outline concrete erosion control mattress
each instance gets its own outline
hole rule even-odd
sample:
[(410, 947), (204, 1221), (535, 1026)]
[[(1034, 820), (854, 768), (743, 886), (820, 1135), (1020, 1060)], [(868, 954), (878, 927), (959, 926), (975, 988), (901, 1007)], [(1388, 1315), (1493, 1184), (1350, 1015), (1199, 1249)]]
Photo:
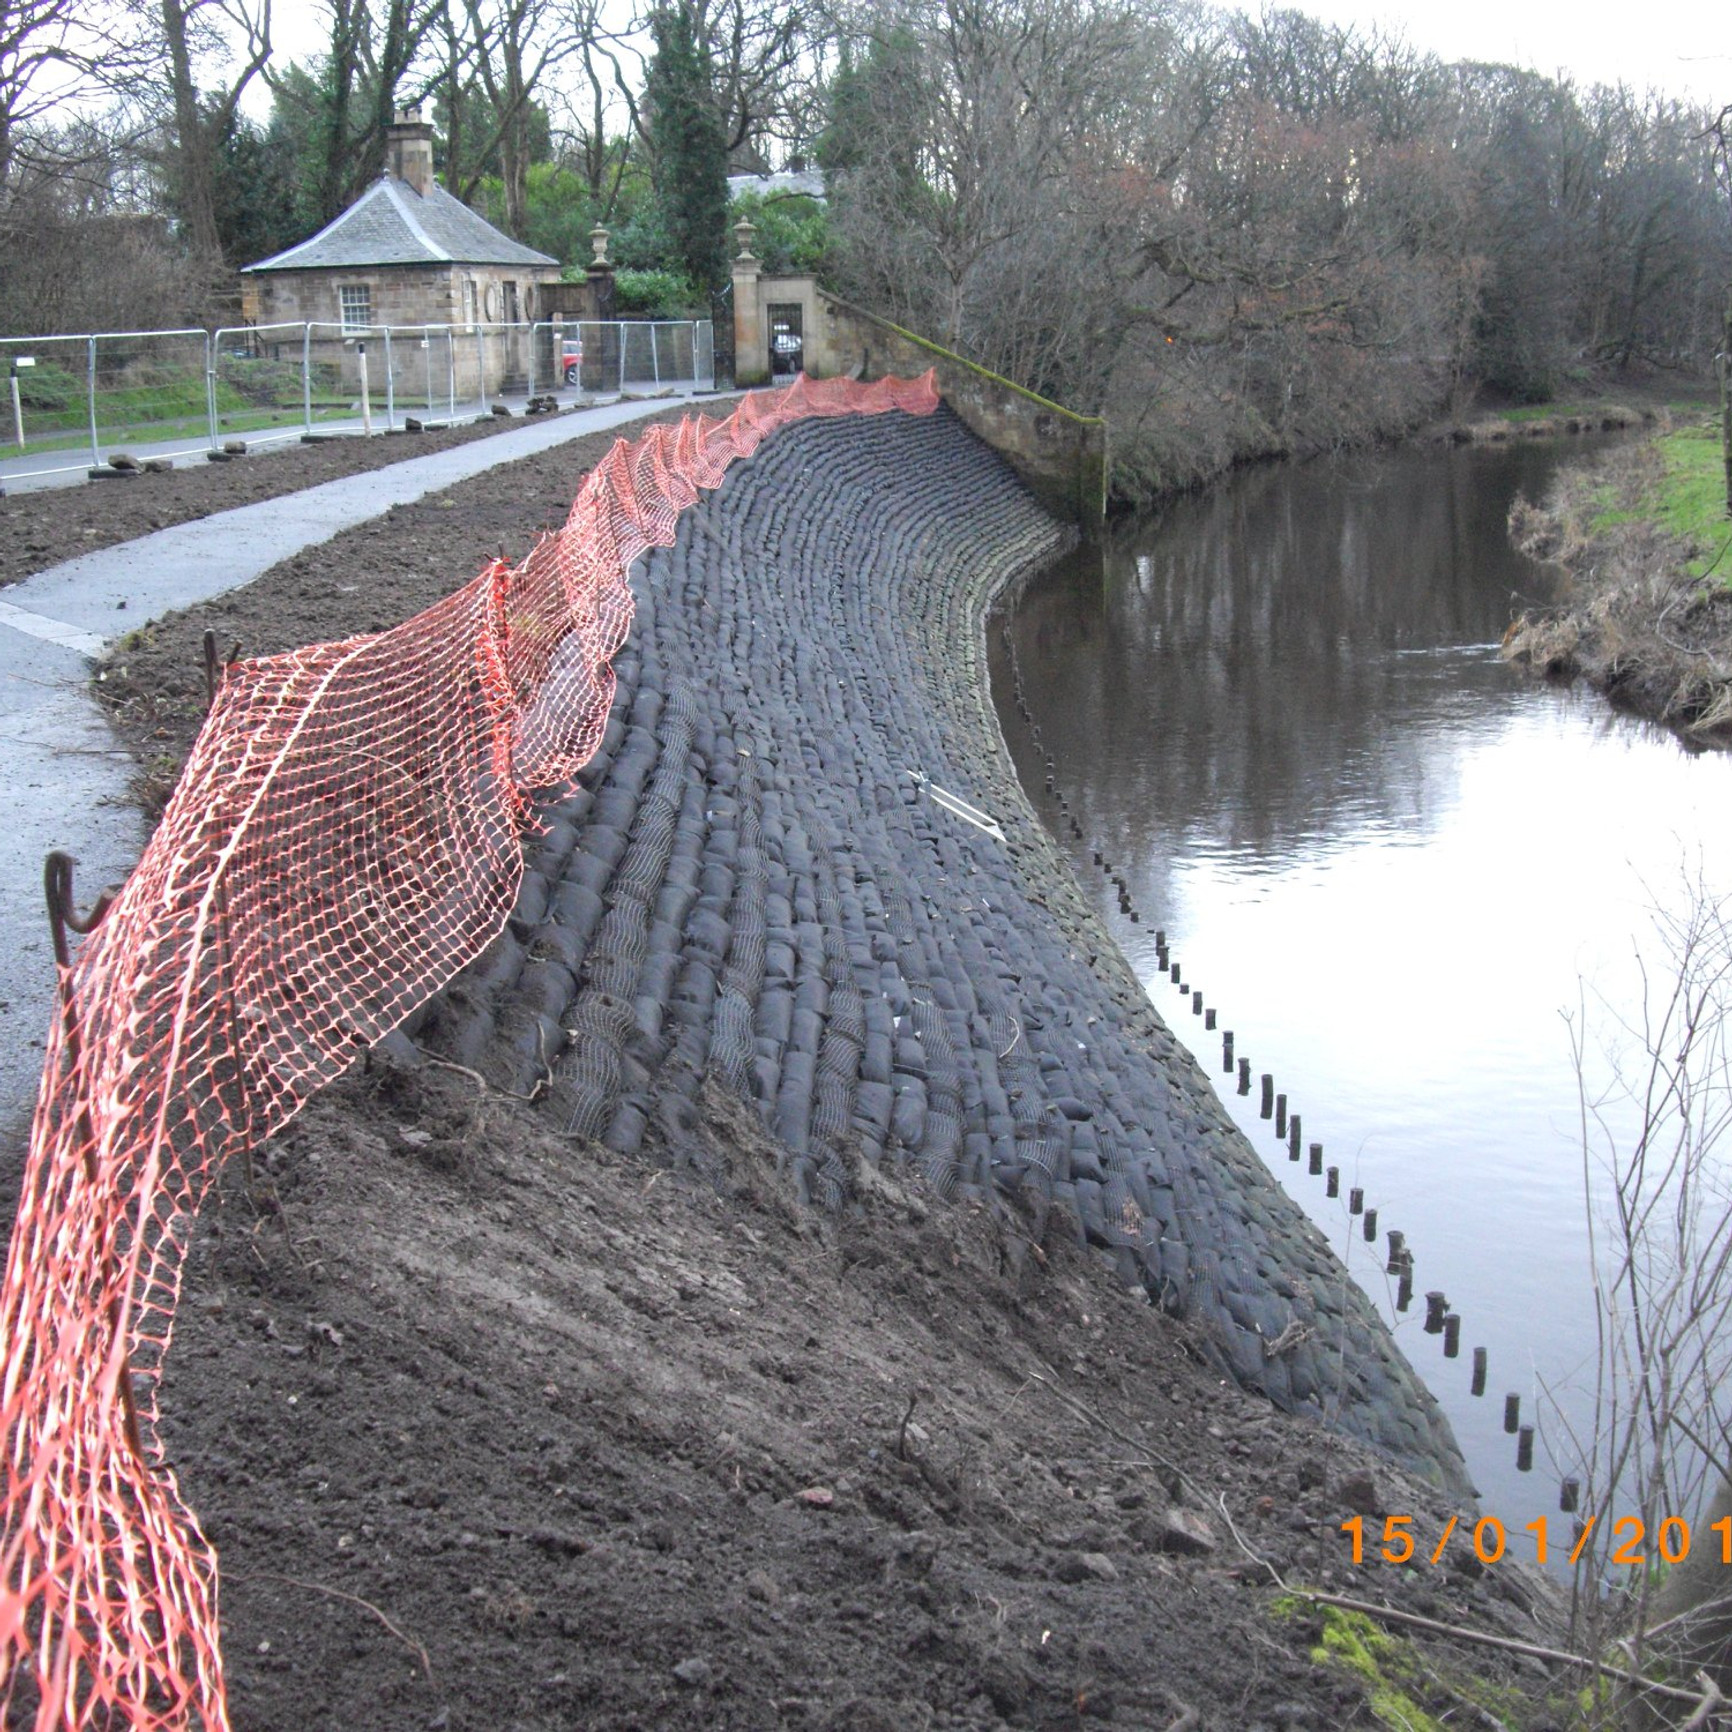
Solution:
[[(633, 1151), (653, 1124), (677, 1148), (706, 1071), (754, 1102), (806, 1197), (831, 1209), (845, 1201), (848, 1154), (915, 1170), (944, 1195), (1021, 1192), (1039, 1211), (1062, 1206), (1084, 1238), (1165, 1306), (1201, 1319), (1239, 1382), (1285, 1408), (1324, 1416), (1457, 1492), (1468, 1482), (1448, 1424), (1330, 1248), (1264, 1168), (1153, 1008), (1021, 793), (985, 689), (986, 609), (1068, 543), (999, 458), (945, 411), (797, 423), (775, 434), (681, 519), (676, 545), (649, 553), (632, 574), (637, 613), (605, 742), (572, 795), (547, 810), (508, 931), (415, 1022), (419, 1042), (522, 1094), (552, 1073), (537, 1105), (563, 1128)], [(983, 809), (1002, 825), (1003, 841), (936, 804), (911, 771)]]

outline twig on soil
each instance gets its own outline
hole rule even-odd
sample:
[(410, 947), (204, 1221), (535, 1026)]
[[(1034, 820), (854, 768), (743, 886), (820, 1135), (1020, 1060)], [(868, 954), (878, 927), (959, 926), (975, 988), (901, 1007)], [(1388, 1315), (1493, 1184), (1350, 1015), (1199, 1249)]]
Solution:
[(425, 1676), (431, 1679), (433, 1669), (427, 1650), (420, 1642), (404, 1633), (377, 1605), (359, 1596), (337, 1588), (274, 1572), (258, 1571), (226, 1578), (233, 1583), (265, 1580), (274, 1581), (350, 1603), (368, 1612), (392, 1635), (419, 1658)]
[(547, 1058), (545, 1032), (538, 1027), (537, 1033), (538, 1055), (543, 1074), (527, 1094), (499, 1088), (489, 1082), (482, 1074), (470, 1067), (434, 1054), (417, 1043), (416, 1050), (428, 1065), (463, 1075), (473, 1082), (483, 1098), (502, 1098), (529, 1104), (537, 1102), (553, 1082), (553, 1070)]
[(1201, 1501), (1206, 1501), (1200, 1489), (1176, 1464), (1143, 1442), (1117, 1427), (1082, 1401), (1060, 1388), (1053, 1377), (1032, 1371), (1027, 1380), (1040, 1383), (1081, 1417), (1095, 1424), (1132, 1449), (1139, 1452), (1142, 1465), (1157, 1465), (1174, 1474)]
[(918, 1394), (911, 1394), (907, 1408), (900, 1425), (897, 1444), (897, 1456), (899, 1460), (907, 1460), (906, 1445), (907, 1432), (917, 1404)]

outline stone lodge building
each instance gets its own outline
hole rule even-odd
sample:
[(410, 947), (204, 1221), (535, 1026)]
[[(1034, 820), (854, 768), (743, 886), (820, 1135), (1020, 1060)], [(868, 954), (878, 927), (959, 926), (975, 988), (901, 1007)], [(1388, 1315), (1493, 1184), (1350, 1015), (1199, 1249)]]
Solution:
[(242, 314), (249, 325), (321, 322), (359, 334), (369, 326), (516, 324), (544, 316), (539, 305), (542, 285), (559, 280), (560, 261), (510, 239), (437, 184), (433, 174), (432, 128), (410, 110), (387, 130), (387, 172), (331, 223), (301, 244), (242, 269)]

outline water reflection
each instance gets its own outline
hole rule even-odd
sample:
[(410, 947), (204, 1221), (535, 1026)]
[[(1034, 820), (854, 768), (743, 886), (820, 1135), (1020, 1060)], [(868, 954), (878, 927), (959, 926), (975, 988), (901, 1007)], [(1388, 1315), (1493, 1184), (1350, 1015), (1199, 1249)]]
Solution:
[[(1490, 1511), (1517, 1525), (1555, 1506), (1556, 1473), (1517, 1475), (1499, 1397), (1517, 1391), (1531, 1414), (1540, 1382), (1558, 1390), (1571, 1423), (1584, 1424), (1593, 1337), (1570, 1019), (1586, 1022), (1596, 1089), (1606, 1080), (1610, 1015), (1631, 1001), (1652, 905), (1678, 898), (1692, 862), (1726, 860), (1732, 840), (1732, 760), (1686, 754), (1664, 733), (1612, 717), (1597, 699), (1528, 685), (1499, 662), (1494, 649), (1518, 599), (1545, 595), (1548, 575), (1509, 548), (1504, 525), (1515, 490), (1541, 493), (1553, 465), (1580, 445), (1421, 453), (1257, 473), (1118, 534), (1103, 561), (1080, 562), (1030, 590), (1012, 621), (1017, 657), (1044, 742), (1035, 748), (1008, 702), (1008, 655), (993, 633), (994, 670), (1008, 737), (1031, 791), (1043, 786), (1043, 747), (1084, 833), (1078, 869), (1163, 1012), (1215, 1075), (1221, 1049), (1156, 970), (1155, 926), (1258, 1071), (1273, 1071), (1327, 1157), (1414, 1246), (1418, 1293), (1441, 1287), (1464, 1316), (1463, 1358), (1450, 1364), (1417, 1328), (1424, 1302), (1399, 1322), (1404, 1346), (1448, 1407)], [(1371, 1246), (1256, 1119), (1256, 1104), (1223, 1085), (1223, 1099), (1376, 1299), (1391, 1298)], [(1087, 851), (1100, 846), (1127, 878), (1144, 923), (1129, 925)], [(1483, 1401), (1468, 1396), (1469, 1348), (1489, 1347), (1493, 1385)]]

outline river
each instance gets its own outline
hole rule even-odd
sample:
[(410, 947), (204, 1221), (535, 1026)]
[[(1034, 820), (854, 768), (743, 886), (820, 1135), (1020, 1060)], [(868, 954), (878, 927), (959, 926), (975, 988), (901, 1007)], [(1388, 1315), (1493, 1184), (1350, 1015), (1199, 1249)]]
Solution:
[[(1585, 1172), (1575, 1040), (1613, 1135), (1628, 1143), (1637, 1120), (1614, 1086), (1637, 1056), (1626, 1023), (1641, 1012), (1639, 956), (1657, 978), (1668, 974), (1654, 916), (1685, 909), (1698, 874), (1720, 895), (1732, 873), (1732, 755), (1692, 754), (1662, 730), (1614, 715), (1597, 696), (1534, 684), (1501, 663), (1496, 644), (1518, 603), (1550, 594), (1550, 574), (1510, 548), (1504, 522), (1517, 489), (1538, 497), (1556, 465), (1586, 454), (1580, 442), (1407, 451), (1253, 472), (1117, 530), (1103, 557), (1082, 556), (1029, 589), (1008, 623), (1039, 745), (1013, 705), (1010, 649), (996, 620), (990, 638), (995, 698), (1023, 780), (1162, 1013), (1197, 1056), (1253, 1145), (1341, 1252), (1449, 1413), (1488, 1512), (1532, 1555), (1521, 1527), (1548, 1514), (1557, 1537), (1559, 1479), (1576, 1466), (1567, 1430), (1592, 1422), (1595, 1349)], [(1269, 1071), (1341, 1177), (1336, 1200), (1260, 1119), (1260, 1074)], [(1392, 1226), (1414, 1251), (1416, 1299), (1399, 1315), (1383, 1260)], [(1426, 1291), (1438, 1289), (1463, 1319), (1459, 1359), (1422, 1331)], [(1190, 1011), (1195, 988), (1253, 1067), (1248, 1096), (1222, 1070), (1221, 1038)], [(1540, 1430), (1533, 1471), (1522, 1473), (1503, 1423), (1507, 1393)], [(1352, 1186), (1379, 1215), (1375, 1247), (1347, 1211)], [(1157, 929), (1183, 970), (1183, 995), (1156, 963)], [(1489, 1356), (1486, 1395), (1469, 1392), (1473, 1347)], [(1092, 852), (1126, 880), (1135, 925)], [(1059, 795), (1084, 834), (1072, 840)]]

